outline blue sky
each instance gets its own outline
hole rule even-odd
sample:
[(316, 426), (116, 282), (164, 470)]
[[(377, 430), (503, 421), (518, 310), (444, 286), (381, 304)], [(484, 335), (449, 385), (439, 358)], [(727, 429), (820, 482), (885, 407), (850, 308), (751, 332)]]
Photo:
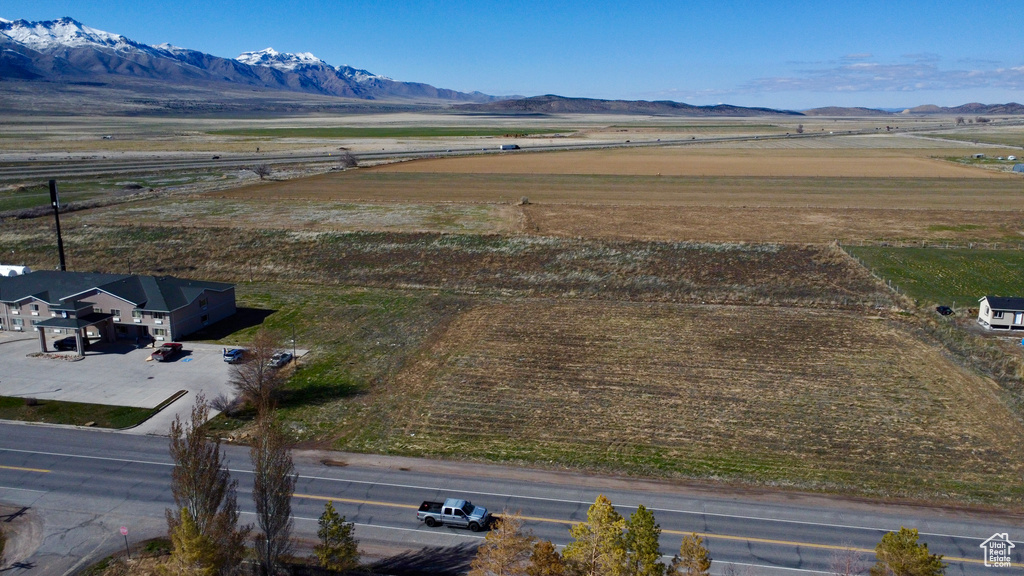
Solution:
[(696, 2), (604, 1), (576, 2), (517, 0), (352, 1), (186, 0), (2, 0), (0, 17), (35, 21), (70, 16), (87, 25), (149, 44), (166, 42), (225, 57), (269, 47), (285, 52), (310, 52), (334, 65), (346, 64), (399, 80), (424, 82), (440, 87), (497, 94), (554, 94), (595, 98), (666, 99), (696, 104), (724, 103), (797, 109), (827, 105), (885, 107), (1024, 101), (1024, 11), (1013, 2), (875, 1), (853, 2)]

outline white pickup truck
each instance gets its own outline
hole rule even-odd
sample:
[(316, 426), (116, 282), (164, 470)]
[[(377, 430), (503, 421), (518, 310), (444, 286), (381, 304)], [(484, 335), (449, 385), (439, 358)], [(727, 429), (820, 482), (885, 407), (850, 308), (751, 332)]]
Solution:
[(441, 525), (448, 525), (456, 527), (467, 527), (474, 532), (487, 529), (493, 520), (493, 518), (486, 508), (474, 505), (466, 500), (449, 498), (442, 502), (423, 501), (417, 513), (417, 519), (423, 522), (430, 527)]

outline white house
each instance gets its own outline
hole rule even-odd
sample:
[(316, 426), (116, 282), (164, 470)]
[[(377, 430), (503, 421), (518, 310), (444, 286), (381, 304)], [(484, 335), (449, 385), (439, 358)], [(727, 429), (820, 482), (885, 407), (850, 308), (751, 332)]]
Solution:
[(979, 301), (978, 323), (990, 329), (1003, 330), (1024, 330), (1024, 298), (1016, 297), (1006, 297), (984, 296)]

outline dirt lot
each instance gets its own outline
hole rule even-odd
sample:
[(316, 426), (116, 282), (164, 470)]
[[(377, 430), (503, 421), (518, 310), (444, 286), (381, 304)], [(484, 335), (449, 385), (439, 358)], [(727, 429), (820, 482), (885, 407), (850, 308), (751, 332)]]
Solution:
[(380, 401), (392, 427), (377, 442), (362, 448), (413, 454), (461, 454), (475, 458), (641, 471), (652, 474), (716, 477), (890, 495), (1020, 498), (1024, 427), (999, 400), (996, 387), (953, 366), (937, 348), (921, 343), (897, 322), (847, 313), (774, 308), (609, 304), (528, 300), (481, 305), (459, 317), (436, 344), (399, 375)]

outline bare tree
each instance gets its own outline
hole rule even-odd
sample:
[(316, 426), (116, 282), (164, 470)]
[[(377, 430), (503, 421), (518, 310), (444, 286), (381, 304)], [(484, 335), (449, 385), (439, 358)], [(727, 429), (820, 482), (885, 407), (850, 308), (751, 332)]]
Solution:
[(801, 134), (804, 132), (804, 126), (803, 124), (799, 124), (796, 129), (796, 133)]
[(847, 546), (832, 553), (830, 561), (830, 572), (836, 576), (861, 576), (867, 572), (867, 565), (862, 554), (852, 547)]
[(276, 395), (285, 380), (280, 371), (269, 366), (270, 359), (278, 350), (278, 341), (268, 330), (260, 329), (255, 335), (241, 363), (232, 365), (229, 382), (239, 393), (243, 400), (254, 406), (260, 414), (267, 413), (272, 408)]
[(252, 166), (248, 169), (253, 172), (262, 180), (270, 176), (273, 172), (273, 168), (269, 164), (265, 163), (261, 163)]
[(962, 116), (960, 116), (956, 118), (955, 122), (957, 126), (965, 125), (966, 123), (966, 119)]
[(483, 543), (478, 547), (476, 555), (472, 561), (468, 576), (526, 576), (534, 546), (535, 540), (531, 532), (523, 529), (523, 520), (519, 514), (504, 512), (494, 526), (488, 533)]
[(171, 485), (175, 508), (166, 510), (169, 533), (174, 534), (182, 521), (182, 514), (187, 514), (198, 534), (212, 542), (216, 550), (213, 571), (222, 574), (232, 574), (237, 570), (244, 551), (244, 543), (250, 530), (248, 526), (238, 528), (238, 510), (236, 498), (237, 481), (231, 480), (217, 441), (209, 441), (202, 430), (210, 411), (201, 392), (196, 398), (189, 421), (184, 423), (176, 416), (170, 430), (170, 454), (174, 462)]
[(291, 510), (291, 501), (298, 476), (295, 472), (287, 441), (280, 429), (268, 414), (263, 414), (257, 423), (257, 432), (250, 449), (254, 472), (253, 498), (255, 504), (257, 520), (261, 533), (256, 536), (255, 545), (260, 574), (266, 576), (274, 574), (281, 557), (291, 550), (290, 538), (293, 525)]
[(339, 155), (338, 160), (339, 165), (343, 168), (353, 168), (358, 166), (358, 161), (354, 155), (350, 151), (345, 150)]

